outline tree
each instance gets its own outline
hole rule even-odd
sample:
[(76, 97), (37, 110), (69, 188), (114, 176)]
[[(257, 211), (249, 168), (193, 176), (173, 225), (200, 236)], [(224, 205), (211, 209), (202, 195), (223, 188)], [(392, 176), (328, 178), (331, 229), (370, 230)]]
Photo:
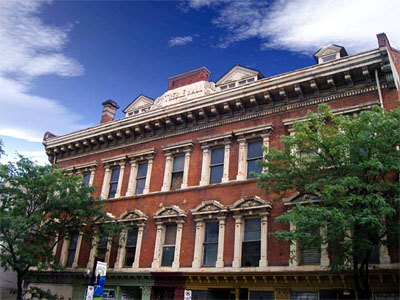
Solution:
[(60, 263), (53, 254), (53, 250), (59, 242), (75, 233), (80, 232), (86, 240), (93, 236), (93, 227), (97, 228), (96, 232), (110, 236), (116, 235), (121, 229), (119, 225), (113, 223), (103, 210), (100, 200), (91, 196), (95, 188), (86, 186), (81, 176), (76, 175), (66, 176), (65, 172), (53, 166), (40, 166), (26, 158), (20, 157), (19, 162), (0, 165), (0, 191), (1, 200), (0, 213), (0, 263), (3, 268), (15, 270), (17, 277), (17, 299), (22, 299), (23, 290), (22, 285), (23, 281), (28, 280), (29, 270), (63, 269)]
[[(375, 249), (388, 243), (386, 236), (391, 233), (393, 238), (398, 238), (400, 197), (399, 181), (400, 163), (400, 108), (387, 112), (378, 107), (362, 112), (359, 117), (339, 116), (333, 115), (328, 105), (320, 105), (316, 114), (308, 112), (306, 121), (294, 123), (294, 136), (282, 136), (283, 150), (271, 148), (261, 163), (265, 171), (258, 175), (260, 186), (264, 188), (268, 194), (275, 194), (280, 199), (296, 192), (319, 201), (311, 201), (302, 205), (296, 205), (276, 220), (295, 225), (295, 230), (274, 232), (273, 236), (291, 243), (300, 243), (305, 248), (311, 248), (322, 243), (329, 245), (328, 252), (333, 259), (329, 267), (331, 271), (351, 271), (354, 282), (354, 287), (359, 299), (369, 299), (371, 295), (368, 279), (369, 265)], [(321, 235), (312, 234), (321, 229)]]

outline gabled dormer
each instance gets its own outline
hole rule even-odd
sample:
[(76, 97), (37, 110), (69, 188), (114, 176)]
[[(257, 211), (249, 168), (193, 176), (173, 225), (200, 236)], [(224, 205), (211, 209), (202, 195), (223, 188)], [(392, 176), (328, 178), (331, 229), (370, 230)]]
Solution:
[(216, 86), (223, 90), (224, 90), (244, 85), (258, 80), (264, 77), (261, 72), (253, 69), (244, 67), (237, 64), (233, 67), (226, 73), (216, 82)]
[(341, 58), (342, 57), (348, 56), (348, 55), (344, 47), (338, 45), (330, 44), (332, 45), (325, 46), (318, 50), (313, 56), (317, 63), (319, 64), (324, 63)]
[(123, 111), (124, 112), (126, 117), (139, 114), (148, 111), (153, 104), (154, 104), (154, 100), (153, 99), (148, 97), (141, 94), (130, 103)]

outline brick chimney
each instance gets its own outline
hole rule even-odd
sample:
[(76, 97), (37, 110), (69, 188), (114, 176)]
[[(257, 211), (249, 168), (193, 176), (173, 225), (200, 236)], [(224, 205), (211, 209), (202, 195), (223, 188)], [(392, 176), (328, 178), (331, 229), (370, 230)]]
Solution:
[(116, 111), (119, 107), (117, 103), (110, 99), (109, 99), (102, 103), (103, 107), (102, 115), (101, 120), (101, 124), (113, 121)]

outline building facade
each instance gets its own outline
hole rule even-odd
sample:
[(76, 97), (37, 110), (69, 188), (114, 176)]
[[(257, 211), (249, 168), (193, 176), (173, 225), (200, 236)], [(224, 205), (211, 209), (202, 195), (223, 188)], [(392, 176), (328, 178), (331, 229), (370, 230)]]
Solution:
[[(314, 54), (317, 64), (306, 68), (267, 78), (258, 71), (236, 65), (214, 83), (209, 81), (210, 72), (205, 67), (169, 78), (168, 91), (155, 100), (141, 94), (124, 109), (125, 117), (114, 121), (115, 112), (119, 107), (113, 100), (103, 102), (103, 114), (99, 125), (61, 136), (45, 133), (44, 143), (50, 161), (73, 173), (83, 174), (88, 184), (97, 186), (95, 194), (104, 201), (106, 209), (116, 221), (125, 223), (128, 229), (123, 232), (119, 248), (111, 245), (111, 237), (94, 240), (91, 244), (84, 241), (78, 233), (58, 246), (55, 253), (66, 267), (66, 272), (42, 272), (34, 277), (37, 284), (56, 290), (60, 286), (65, 289), (64, 298), (84, 299), (87, 284), (86, 271), (91, 269), (96, 258), (108, 264), (105, 299), (354, 299), (351, 275), (336, 275), (325, 271), (331, 259), (325, 250), (328, 245), (321, 245), (321, 249), (305, 251), (298, 246), (275, 240), (268, 233), (282, 229), (289, 230), (291, 226), (275, 222), (275, 218), (282, 214), (304, 195), (295, 194), (279, 203), (257, 186), (251, 172), (261, 170), (256, 161), (262, 157), (261, 146), (281, 148), (280, 136), (290, 134), (293, 122), (304, 118), (308, 110), (315, 111), (319, 103), (328, 103), (335, 113), (355, 115), (378, 104), (388, 110), (397, 107), (400, 96), (400, 52), (391, 47), (385, 34), (378, 34), (378, 49), (348, 57), (344, 48), (336, 45), (326, 46)], [(399, 268), (398, 249), (382, 247), (370, 275), (370, 283), (376, 299), (391, 299), (398, 296)]]

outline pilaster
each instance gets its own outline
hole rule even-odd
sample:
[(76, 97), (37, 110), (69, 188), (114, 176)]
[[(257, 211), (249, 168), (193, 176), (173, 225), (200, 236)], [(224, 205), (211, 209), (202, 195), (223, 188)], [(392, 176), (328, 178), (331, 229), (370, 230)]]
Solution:
[(115, 198), (119, 198), (121, 195), (121, 191), (122, 183), (124, 175), (125, 163), (125, 161), (119, 164), (120, 168), (119, 176), (118, 181), (117, 189), (116, 191)]
[(241, 215), (234, 215), (235, 223), (235, 227), (234, 248), (234, 259), (232, 263), (232, 267), (235, 268), (240, 268), (241, 266), (242, 243), (242, 233), (243, 229), (242, 227), (243, 219)]
[(175, 247), (174, 260), (172, 264), (172, 268), (179, 268), (180, 263), (179, 258), (180, 260), (180, 253), (182, 234), (183, 222), (177, 222), (177, 227), (176, 236)]
[(143, 189), (143, 194), (145, 194), (149, 193), (150, 182), (151, 178), (153, 162), (153, 159), (149, 159), (148, 162), (146, 177), (144, 191)]
[(105, 172), (102, 187), (101, 194), (101, 198), (103, 199), (107, 199), (108, 197), (107, 192), (108, 194), (109, 182), (110, 182), (111, 170), (109, 166), (107, 164), (105, 167)]
[(136, 160), (131, 160), (130, 162), (131, 166), (129, 178), (127, 191), (126, 195), (129, 196), (130, 196), (134, 195), (136, 186), (136, 181), (137, 171), (138, 165)]
[(181, 186), (182, 189), (187, 188), (188, 184), (188, 180), (189, 168), (190, 163), (191, 149), (189, 150), (185, 150), (185, 161), (184, 165), (183, 180)]
[(225, 231), (225, 217), (220, 217), (218, 218), (219, 222), (219, 226), (218, 245), (218, 250), (217, 255), (216, 268), (223, 268), (224, 266), (224, 259), (223, 261), (224, 255), (224, 251)]
[(166, 162), (164, 172), (164, 178), (163, 185), (161, 191), (168, 191), (170, 190), (171, 180), (172, 165), (173, 157), (171, 153), (166, 153)]
[(268, 223), (268, 215), (262, 215), (261, 218), (261, 245), (259, 267), (267, 267), (268, 263), (267, 258), (267, 249)]
[(240, 139), (238, 139), (239, 145), (238, 164), (238, 169), (237, 180), (243, 180), (247, 178), (247, 144), (246, 139), (242, 138)]

